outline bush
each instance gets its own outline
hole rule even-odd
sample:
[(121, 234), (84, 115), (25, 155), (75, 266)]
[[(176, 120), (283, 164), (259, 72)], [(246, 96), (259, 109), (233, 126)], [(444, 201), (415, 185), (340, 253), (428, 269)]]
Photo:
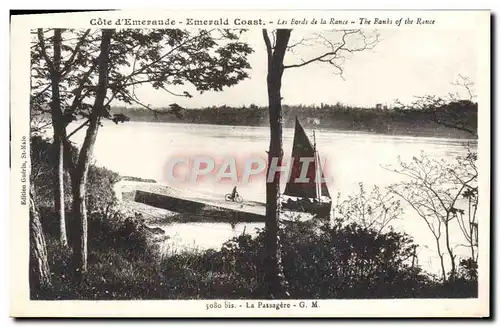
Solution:
[(98, 212), (106, 216), (108, 216), (116, 203), (116, 196), (114, 190), (114, 184), (120, 180), (119, 174), (116, 173), (106, 168), (91, 165), (89, 169), (87, 184), (87, 196), (86, 194), (88, 212), (93, 213)]
[(111, 249), (128, 257), (143, 256), (151, 252), (148, 240), (148, 235), (143, 228), (143, 221), (139, 220), (134, 217), (125, 217), (119, 213), (114, 213), (105, 218), (100, 213), (89, 214), (89, 251), (96, 249), (102, 250)]
[[(40, 212), (43, 226), (45, 232), (55, 237), (59, 236), (59, 218), (55, 212), (54, 207), (54, 192), (56, 187), (57, 161), (54, 148), (50, 140), (39, 136), (33, 136), (31, 139), (31, 155), (32, 165), (31, 180), (35, 189), (35, 202)], [(113, 208), (116, 203), (116, 197), (113, 187), (120, 179), (118, 174), (106, 168), (90, 165), (88, 174), (86, 199), (89, 214), (98, 214), (103, 217), (109, 217), (113, 212)], [(70, 170), (67, 164), (65, 167), (65, 200), (66, 216), (71, 217), (71, 206), (72, 198), (71, 189)], [(74, 164), (76, 161), (78, 150), (72, 146), (71, 155)]]
[[(31, 182), (33, 183), (35, 191), (35, 203), (40, 207), (54, 207), (54, 191), (56, 186), (57, 168), (58, 159), (51, 140), (37, 136), (32, 136), (30, 142), (31, 170)], [(69, 206), (71, 202), (71, 186), (69, 176), (68, 167), (65, 165), (65, 200), (67, 206)]]
[[(281, 236), (284, 273), (287, 280), (291, 298), (337, 298), (341, 299), (356, 298), (400, 298), (423, 297), (464, 297), (477, 295), (477, 285), (472, 282), (460, 281), (461, 288), (457, 290), (458, 284), (444, 285), (433, 276), (424, 272), (413, 264), (416, 246), (407, 234), (396, 232), (390, 229), (385, 232), (362, 227), (356, 223), (345, 224), (338, 220), (333, 226), (327, 225), (315, 229), (306, 224), (296, 223), (285, 228)], [(218, 254), (219, 258), (213, 261), (227, 278), (226, 282), (234, 286), (230, 297), (239, 298), (265, 298), (266, 292), (263, 277), (263, 261), (265, 254), (263, 246), (264, 232), (260, 232), (254, 239), (247, 235), (238, 237), (226, 243)]]
[(155, 284), (155, 279), (151, 276), (162, 276), (156, 272), (156, 265), (151, 263), (158, 258), (149, 245), (147, 235), (141, 227), (142, 222), (132, 218), (125, 218), (120, 215), (116, 214), (107, 219), (102, 219), (97, 214), (89, 215), (89, 245), (88, 272), (86, 276), (84, 285), (76, 287), (71, 268), (71, 248), (61, 246), (57, 239), (50, 235), (47, 239), (47, 250), (49, 262), (51, 269), (53, 286), (50, 292), (39, 294), (32, 294), (32, 298), (37, 299), (103, 299), (126, 298), (139, 298), (146, 294)]
[[(85, 287), (76, 290), (68, 288), (67, 257), (67, 252), (51, 248), (55, 242), (49, 242), (50, 265), (55, 268), (56, 281), (51, 298), (110, 299), (213, 299), (217, 298), (248, 299), (265, 298), (267, 294), (264, 282), (263, 260), (265, 256), (263, 245), (264, 230), (255, 236), (241, 235), (225, 243), (219, 251), (211, 250), (198, 253), (182, 252), (162, 258), (149, 249), (146, 236), (141, 230), (140, 221), (124, 217), (115, 221), (92, 219), (92, 232), (89, 237), (89, 270)], [(390, 298), (477, 297), (477, 281), (461, 278), (443, 283), (437, 278), (424, 272), (418, 267), (412, 265), (412, 258), (416, 246), (406, 234), (390, 231), (379, 233), (361, 227), (354, 223), (344, 225), (339, 222), (333, 225), (316, 228), (298, 223), (286, 227), (281, 236), (283, 247), (283, 266), (289, 289), (292, 298), (304, 298), (345, 299)]]

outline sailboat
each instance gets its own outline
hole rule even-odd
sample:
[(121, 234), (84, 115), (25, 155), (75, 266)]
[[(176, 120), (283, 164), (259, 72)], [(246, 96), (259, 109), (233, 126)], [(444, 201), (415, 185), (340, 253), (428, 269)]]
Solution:
[[(312, 144), (304, 129), (296, 116), (295, 125), (295, 129), (291, 156), (293, 160), (290, 173), (283, 195), (284, 201), (282, 204), (282, 209), (298, 212), (302, 212), (310, 214), (318, 218), (330, 218), (332, 207), (332, 201), (325, 178), (318, 151), (316, 149), (315, 133), (313, 134), (314, 140)], [(307, 167), (307, 172), (302, 172), (303, 168)], [(304, 160), (310, 163), (307, 165), (303, 164)]]

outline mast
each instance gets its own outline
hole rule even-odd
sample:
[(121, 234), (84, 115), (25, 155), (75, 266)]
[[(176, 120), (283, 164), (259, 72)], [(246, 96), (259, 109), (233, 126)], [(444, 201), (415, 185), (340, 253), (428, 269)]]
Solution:
[[(321, 200), (322, 196), (330, 197), (326, 183), (322, 182), (323, 178), (323, 171), (320, 160), (320, 155), (316, 148), (315, 130), (313, 130), (314, 142), (313, 144), (296, 116), (295, 129), (291, 156), (294, 160), (291, 169), (291, 178), (286, 184), (283, 195), (300, 198), (317, 199)], [(308, 183), (296, 182), (296, 180), (301, 174), (302, 165), (299, 159), (304, 157), (311, 158), (313, 159), (313, 164), (308, 166), (307, 177)]]
[(315, 171), (315, 178), (316, 192), (318, 199), (319, 202), (321, 202), (321, 178), (321, 174), (319, 170), (320, 168), (320, 164), (316, 146), (315, 130), (313, 130), (313, 140), (314, 144), (313, 147), (314, 151)]

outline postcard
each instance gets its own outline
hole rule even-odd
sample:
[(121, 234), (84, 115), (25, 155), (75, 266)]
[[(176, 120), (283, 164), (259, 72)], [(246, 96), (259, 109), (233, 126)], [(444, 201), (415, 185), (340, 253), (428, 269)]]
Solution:
[(490, 12), (486, 10), (396, 11), (269, 10), (225, 11), (118, 10), (112, 11), (19, 15), (11, 16), (11, 108), (10, 316), (20, 317), (489, 317), (490, 299)]

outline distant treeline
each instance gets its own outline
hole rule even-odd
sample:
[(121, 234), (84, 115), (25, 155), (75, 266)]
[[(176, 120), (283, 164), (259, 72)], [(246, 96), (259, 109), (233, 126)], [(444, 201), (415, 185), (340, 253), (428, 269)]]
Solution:
[[(305, 127), (310, 127), (341, 130), (362, 131), (386, 134), (394, 134), (460, 137), (470, 137), (471, 134), (453, 127), (465, 126), (477, 132), (477, 104), (469, 101), (455, 101), (437, 108), (431, 107), (425, 109), (403, 108), (390, 108), (379, 106), (372, 108), (364, 108), (347, 106), (342, 104), (314, 106), (299, 105), (293, 106), (283, 105), (283, 119), (285, 127), (293, 127), (296, 116)], [(168, 108), (161, 108), (154, 111), (144, 108), (137, 108), (115, 107), (111, 110), (116, 114), (123, 114), (133, 121), (153, 121), (164, 122), (248, 126), (268, 126), (268, 108), (254, 105), (240, 107), (216, 106), (197, 109), (182, 109), (182, 118), (170, 113)]]

